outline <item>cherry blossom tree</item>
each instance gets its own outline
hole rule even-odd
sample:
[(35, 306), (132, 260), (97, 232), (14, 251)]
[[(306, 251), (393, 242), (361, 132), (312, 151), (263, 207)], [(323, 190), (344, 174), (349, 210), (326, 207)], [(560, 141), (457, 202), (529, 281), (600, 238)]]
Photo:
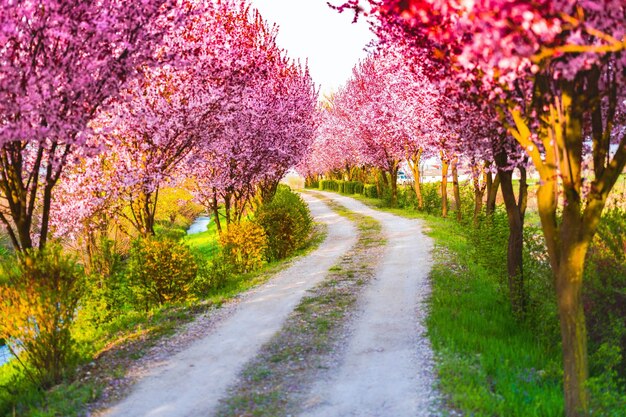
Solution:
[(195, 179), (194, 195), (199, 202), (212, 211), (220, 229), (218, 206), (223, 205), (225, 210), (226, 223), (239, 222), (256, 197), (263, 201), (271, 199), (280, 180), (288, 169), (299, 163), (311, 143), (316, 123), (315, 114), (317, 98), (317, 92), (306, 66), (287, 58), (285, 52), (275, 44), (276, 27), (270, 25), (255, 11), (241, 9), (237, 16), (237, 28), (246, 34), (242, 37), (249, 40), (244, 45), (250, 49), (244, 57), (249, 64), (246, 68), (245, 78), (239, 79), (237, 87), (227, 89), (227, 97), (230, 102), (219, 122), (219, 132), (212, 134), (210, 140), (203, 140), (190, 156), (186, 164)]
[[(581, 294), (585, 255), (598, 226), (602, 211), (617, 179), (626, 164), (626, 134), (623, 121), (626, 72), (625, 4), (619, 0), (590, 1), (586, 0), (493, 0), (471, 1), (436, 0), (370, 1), (368, 10), (379, 30), (401, 35), (418, 50), (429, 49), (433, 57), (446, 62), (460, 79), (479, 82), (486, 97), (497, 111), (499, 120), (527, 154), (541, 178), (538, 194), (538, 208), (555, 282), (562, 336), (566, 413), (568, 417), (587, 415), (589, 406), (585, 383), (588, 376), (586, 333)], [(359, 8), (358, 2), (352, 1), (343, 7)]]
[(47, 241), (52, 197), (54, 188), (74, 152), (86, 147), (90, 120), (108, 98), (114, 96), (127, 80), (133, 77), (139, 65), (151, 59), (157, 41), (167, 24), (177, 20), (176, 13), (170, 4), (162, 0), (145, 0), (140, 5), (118, 0), (72, 2), (57, 0), (35, 2), (3, 1), (0, 10), (0, 86), (0, 220), (17, 250), (25, 250), (37, 245), (42, 248)]

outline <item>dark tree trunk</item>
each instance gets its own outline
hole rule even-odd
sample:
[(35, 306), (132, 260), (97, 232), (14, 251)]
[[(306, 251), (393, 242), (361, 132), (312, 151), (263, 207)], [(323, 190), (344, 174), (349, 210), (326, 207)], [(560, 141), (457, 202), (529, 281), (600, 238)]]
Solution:
[(487, 191), (486, 214), (489, 218), (495, 211), (496, 204), (498, 191), (500, 187), (500, 177), (498, 173), (494, 176), (492, 181), (492, 175), (490, 172), (487, 178)]
[(214, 222), (215, 222), (218, 233), (220, 234), (222, 233), (221, 218), (220, 220), (219, 208), (217, 191), (214, 187), (213, 192), (213, 198), (211, 202), (210, 203), (213, 214)]
[(390, 172), (388, 173), (390, 177), (389, 184), (391, 192), (391, 207), (395, 208), (398, 204), (398, 196), (397, 177), (399, 168), (397, 164), (394, 164)]
[(524, 219), (526, 204), (526, 177), (524, 168), (520, 168), (521, 176), (520, 181), (519, 200), (516, 199), (512, 181), (513, 172), (507, 165), (508, 163), (506, 155), (499, 154), (496, 158), (496, 162), (498, 166), (500, 182), (508, 220), (509, 230), (509, 235), (507, 253), (507, 269), (509, 292), (512, 309), (515, 315), (520, 318), (524, 315), (526, 307), (526, 294), (524, 282), (523, 265), (523, 235)]

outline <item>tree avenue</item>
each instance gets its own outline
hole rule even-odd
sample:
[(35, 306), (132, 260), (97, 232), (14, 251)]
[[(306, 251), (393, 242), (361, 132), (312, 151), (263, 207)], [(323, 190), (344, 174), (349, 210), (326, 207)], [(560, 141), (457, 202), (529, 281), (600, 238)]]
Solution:
[[(0, 325), (0, 341), (11, 346), (23, 365), (22, 380), (31, 379), (38, 392), (68, 378), (76, 335), (103, 334), (116, 315), (149, 319), (166, 304), (210, 297), (250, 278), (246, 275), (305, 246), (313, 223), (302, 199), (278, 184), (288, 171), (295, 168), (311, 186), (386, 200), (391, 208), (401, 207), (411, 193), (416, 210), (454, 218), (465, 227), (496, 223), (496, 201), (502, 202), (506, 247), (505, 289), (513, 319), (524, 322), (533, 306), (530, 295), (532, 279), (524, 261), (530, 206), (535, 206), (556, 302), (562, 348), (564, 404), (566, 417), (594, 416), (590, 406), (588, 338), (583, 281), (610, 197), (626, 165), (626, 6), (623, 0), (347, 0), (330, 7), (367, 20), (376, 36), (367, 57), (355, 65), (347, 83), (320, 100), (307, 63), (292, 59), (277, 43), (278, 27), (263, 19), (247, 0), (144, 0), (138, 4), (123, 0), (80, 1), (44, 0), (31, 2), (1, 0), (0, 15), (0, 314), (13, 317)], [(212, 242), (191, 253), (184, 231), (201, 212), (211, 215)], [(424, 166), (437, 161), (436, 184), (426, 184)], [(0, 410), (18, 407), (0, 395)], [(626, 347), (622, 311), (617, 333)], [(98, 349), (92, 346), (82, 359), (89, 363)], [(617, 353), (626, 371), (626, 352)], [(623, 236), (613, 252), (622, 254)], [(532, 174), (538, 179), (532, 194)]]
[[(540, 176), (537, 205), (554, 279), (561, 326), (566, 414), (570, 416), (586, 415), (590, 409), (585, 385), (588, 375), (586, 329), (582, 301), (582, 278), (586, 254), (596, 231), (607, 199), (626, 163), (626, 136), (624, 132), (624, 84), (626, 80), (626, 40), (624, 32), (626, 13), (621, 0), (589, 1), (557, 0), (527, 1), (388, 0), (363, 2), (354, 0), (337, 8), (355, 10), (357, 19), (363, 13), (386, 48), (401, 48), (407, 60), (426, 64), (428, 76), (443, 92), (454, 89), (480, 106), (479, 111), (467, 113), (469, 117), (488, 117), (487, 123), (495, 127), (485, 141), (467, 140), (465, 144), (474, 149), (484, 146), (489, 149), (498, 168), (500, 182), (510, 218), (511, 234), (523, 224), (525, 206), (524, 189), (520, 189), (520, 200), (516, 202), (511, 191), (510, 173), (512, 168), (520, 168), (525, 179), (525, 159), (529, 160)], [(442, 150), (442, 165), (449, 161)]]

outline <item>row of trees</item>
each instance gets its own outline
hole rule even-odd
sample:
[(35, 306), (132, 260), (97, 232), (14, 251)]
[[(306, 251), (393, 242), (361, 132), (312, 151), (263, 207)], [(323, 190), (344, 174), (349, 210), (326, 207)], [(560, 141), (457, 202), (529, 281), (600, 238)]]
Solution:
[[(312, 224), (304, 203), (289, 191), (276, 189), (286, 171), (301, 161), (313, 138), (317, 123), (317, 93), (306, 64), (291, 59), (276, 43), (277, 27), (268, 23), (244, 0), (148, 0), (136, 4), (122, 0), (84, 1), (49, 0), (36, 2), (3, 2), (0, 11), (0, 169), (0, 234), (9, 238), (17, 256), (0, 260), (0, 307), (7, 319), (0, 326), (0, 336), (13, 346), (24, 375), (40, 388), (49, 388), (67, 376), (77, 352), (76, 336), (96, 345), (91, 332), (118, 316), (214, 292), (240, 272), (247, 272), (269, 260), (283, 259), (306, 242)], [(189, 193), (212, 217), (220, 231), (236, 222), (210, 251), (194, 253), (178, 239), (185, 233), (174, 220), (178, 216), (189, 222), (202, 210), (189, 201)], [(241, 222), (254, 209), (256, 222)]]
[(123, 218), (139, 236), (153, 235), (159, 188), (166, 184), (190, 187), (199, 201), (216, 214), (220, 203), (226, 206), (226, 222), (238, 221), (257, 194), (269, 201), (285, 171), (301, 159), (314, 133), (317, 92), (305, 65), (290, 60), (275, 42), (277, 31), (244, 1), (205, 2), (157, 0), (136, 6), (113, 0), (81, 3), (51, 1), (40, 4), (11, 3), (1, 8), (2, 38), (0, 90), (1, 103), (0, 220), (18, 252), (46, 245), (52, 229), (54, 236), (72, 240), (86, 233), (106, 228), (112, 219)]
[[(345, 130), (353, 147), (343, 144), (333, 150), (332, 140), (320, 139), (304, 170), (310, 173), (345, 167), (352, 161), (374, 165), (392, 176), (399, 159), (415, 160), (414, 155), (439, 154), (445, 172), (449, 163), (454, 171), (458, 155), (463, 155), (471, 162), (477, 198), (491, 181), (483, 173), (486, 165), (496, 170), (508, 214), (510, 231), (508, 267), (512, 294), (524, 284), (521, 260), (522, 232), (526, 203), (526, 169), (531, 163), (540, 176), (537, 204), (553, 275), (559, 311), (563, 347), (565, 402), (568, 417), (588, 414), (588, 397), (585, 385), (588, 375), (586, 330), (581, 295), (585, 257), (609, 195), (626, 163), (625, 109), (626, 50), (626, 11), (622, 1), (517, 0), (464, 2), (436, 0), (371, 0), (365, 3), (354, 0), (337, 8), (356, 10), (356, 18), (365, 15), (380, 39), (381, 51), (356, 68), (352, 79), (330, 102), (323, 121), (329, 136), (342, 137)], [(520, 191), (513, 191), (512, 171), (520, 170)], [(523, 298), (512, 297), (515, 308), (523, 308)], [(399, 70), (387, 63), (395, 57)]]

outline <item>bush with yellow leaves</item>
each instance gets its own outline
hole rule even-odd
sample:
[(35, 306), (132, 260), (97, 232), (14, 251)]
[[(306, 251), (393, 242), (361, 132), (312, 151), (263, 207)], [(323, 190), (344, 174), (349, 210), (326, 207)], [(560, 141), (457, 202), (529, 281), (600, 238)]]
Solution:
[(84, 273), (72, 258), (66, 257), (58, 246), (50, 245), (45, 250), (31, 251), (21, 254), (18, 258), (3, 262), (0, 268), (0, 338), (7, 340), (13, 351), (19, 354), (19, 363), (25, 365), (25, 370), (32, 380), (43, 388), (48, 388), (61, 381), (75, 358), (75, 345), (71, 332), (72, 326), (84, 288)]
[(262, 226), (252, 222), (243, 222), (240, 224), (230, 224), (227, 231), (221, 234), (219, 238), (219, 242), (222, 249), (223, 255), (226, 261), (232, 264), (236, 272), (244, 273), (259, 269), (265, 261), (265, 254), (268, 244), (266, 235)]
[(168, 239), (159, 239), (153, 237), (136, 241), (131, 250), (128, 265), (128, 277), (133, 289), (138, 304), (143, 306), (147, 311), (150, 307), (170, 302), (183, 301), (187, 299), (192, 284), (196, 276), (197, 270), (197, 265), (193, 255), (187, 246), (182, 243)]

